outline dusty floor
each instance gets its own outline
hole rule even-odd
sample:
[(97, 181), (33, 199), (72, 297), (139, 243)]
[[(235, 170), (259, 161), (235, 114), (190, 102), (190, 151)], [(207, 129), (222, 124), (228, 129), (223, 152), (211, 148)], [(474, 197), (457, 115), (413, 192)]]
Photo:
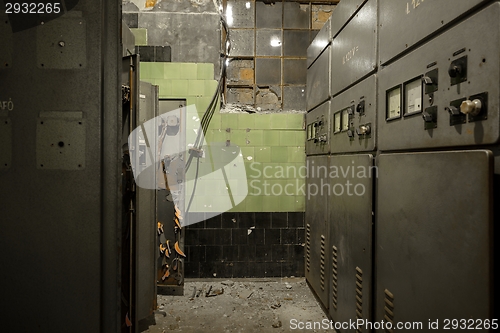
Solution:
[[(311, 291), (304, 278), (278, 278), (274, 279), (234, 279), (230, 280), (212, 279), (191, 279), (185, 281), (184, 296), (168, 296), (158, 295), (158, 304), (159, 308), (155, 316), (156, 325), (152, 325), (143, 332), (160, 333), (173, 331), (194, 333), (217, 332), (226, 333), (271, 332), (275, 333), (286, 332), (336, 332), (320, 327), (321, 323), (328, 320), (326, 316)], [(197, 293), (202, 290), (199, 296), (190, 301), (193, 292), (195, 286)], [(206, 297), (205, 295), (211, 285), (210, 295), (217, 295)], [(309, 325), (308, 329), (300, 329), (301, 325)], [(313, 329), (311, 322), (316, 322), (317, 329)]]

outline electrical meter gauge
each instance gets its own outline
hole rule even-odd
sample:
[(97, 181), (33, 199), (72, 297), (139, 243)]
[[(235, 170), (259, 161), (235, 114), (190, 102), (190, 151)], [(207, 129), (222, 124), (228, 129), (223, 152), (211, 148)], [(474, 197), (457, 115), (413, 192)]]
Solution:
[(423, 85), (422, 80), (420, 76), (405, 83), (404, 86), (404, 114), (405, 116), (414, 114), (422, 112), (422, 107)]
[(311, 140), (312, 138), (312, 132), (313, 124), (309, 124), (307, 127), (307, 140)]
[(312, 128), (311, 139), (315, 139), (317, 135), (317, 124), (316, 122), (312, 124)]
[(341, 112), (338, 112), (334, 114), (334, 133), (338, 133), (341, 132), (342, 128), (341, 121)]
[(346, 109), (342, 111), (342, 115), (341, 126), (342, 131), (346, 131), (349, 130), (349, 109)]
[(400, 118), (401, 112), (401, 86), (399, 85), (391, 89), (386, 92), (386, 119), (389, 120)]

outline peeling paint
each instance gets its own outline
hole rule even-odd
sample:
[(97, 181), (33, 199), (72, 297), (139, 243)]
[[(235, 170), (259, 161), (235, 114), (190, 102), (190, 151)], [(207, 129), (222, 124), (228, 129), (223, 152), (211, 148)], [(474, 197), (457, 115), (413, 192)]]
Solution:
[(153, 8), (156, 4), (159, 1), (155, 0), (146, 0), (145, 8)]

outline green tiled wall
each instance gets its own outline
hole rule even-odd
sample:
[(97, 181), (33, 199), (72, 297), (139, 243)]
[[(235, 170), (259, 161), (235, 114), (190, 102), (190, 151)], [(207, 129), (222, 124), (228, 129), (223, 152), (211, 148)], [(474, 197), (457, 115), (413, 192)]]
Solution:
[[(305, 146), (304, 114), (286, 113), (264, 114), (220, 113), (217, 109), (204, 136), (207, 143), (221, 143), (240, 147), (248, 181), (231, 180), (231, 167), (225, 168), (230, 185), (228, 190), (221, 172), (195, 191), (198, 204), (192, 206), (190, 211), (213, 211), (218, 204), (232, 205), (227, 193), (229, 189), (235, 202), (242, 201), (231, 210), (237, 212), (300, 212), (305, 210), (305, 198), (302, 191), (304, 184)], [(141, 80), (160, 86), (160, 98), (186, 98), (188, 106), (195, 105), (200, 118), (207, 108), (217, 87), (217, 81), (213, 80), (214, 74), (213, 64), (178, 63), (141, 63)], [(196, 137), (195, 128), (188, 128), (186, 137), (189, 143)], [(193, 184), (188, 184), (188, 192), (192, 188)], [(207, 158), (205, 163), (214, 163)]]

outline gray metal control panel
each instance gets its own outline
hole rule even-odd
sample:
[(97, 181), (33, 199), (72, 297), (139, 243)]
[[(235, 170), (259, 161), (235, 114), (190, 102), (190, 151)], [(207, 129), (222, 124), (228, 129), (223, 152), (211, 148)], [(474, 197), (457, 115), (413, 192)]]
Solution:
[[(445, 320), (490, 318), (494, 315), (491, 311), (494, 297), (493, 252), (493, 201), (492, 197), (493, 169), (493, 156), (489, 150), (418, 153), (382, 154), (377, 159), (378, 172), (375, 235), (376, 261), (376, 316), (374, 320), (394, 323), (403, 322), (423, 322), (423, 331), (428, 331), (428, 323), (439, 320), (439, 332), (446, 324)], [(490, 331), (483, 326), (480, 331)]]
[[(329, 309), (330, 316), (336, 322), (346, 322), (358, 320), (366, 320), (371, 321), (372, 307), (372, 278), (373, 266), (372, 259), (373, 225), (372, 206), (374, 193), (373, 188), (373, 179), (377, 177), (377, 172), (373, 165), (374, 157), (370, 154), (331, 156), (329, 170), (331, 171), (330, 184), (331, 192), (328, 207), (329, 214), (330, 248), (329, 256), (331, 267)], [(336, 177), (335, 170), (344, 170), (343, 174)], [(355, 332), (355, 329), (347, 329), (343, 328), (341, 332)]]
[(380, 150), (392, 150), (481, 145), (493, 144), (498, 142), (500, 136), (499, 101), (500, 64), (499, 60), (500, 48), (500, 3), (496, 2), (407, 55), (379, 72), (378, 95), (379, 93), (378, 142)]
[(311, 111), (306, 116), (306, 155), (315, 155), (328, 154), (330, 151), (330, 139), (331, 133), (330, 118), (331, 120), (330, 114), (331, 102), (327, 101)]
[(357, 13), (332, 42), (331, 67), (331, 95), (334, 96), (343, 90), (376, 70), (377, 66), (377, 54), (376, 50), (377, 46), (377, 0), (369, 0)]
[(400, 1), (388, 0), (379, 0), (380, 28), (380, 32), (379, 36), (380, 40), (380, 63), (385, 64), (399, 54), (403, 52), (428, 36), (447, 25), (458, 17), (480, 4), (489, 0), (443, 0), (435, 1), (413, 0)]
[(318, 57), (328, 45), (331, 41), (331, 34), (330, 25), (331, 17), (330, 17), (315, 37), (310, 45), (307, 49), (307, 67), (309, 68), (311, 65)]
[(367, 0), (342, 0), (336, 7), (331, 16), (329, 21), (330, 25), (331, 35), (334, 39), (341, 30), (344, 26), (352, 17), (363, 5)]
[(339, 153), (369, 151), (374, 151), (376, 144), (376, 122), (377, 108), (376, 93), (377, 77), (375, 74), (361, 82), (332, 99), (331, 120), (332, 133), (331, 136), (331, 153)]
[(330, 53), (331, 46), (328, 46), (307, 71), (307, 77), (306, 94), (307, 98), (306, 102), (308, 111), (312, 109), (328, 99), (330, 95)]

